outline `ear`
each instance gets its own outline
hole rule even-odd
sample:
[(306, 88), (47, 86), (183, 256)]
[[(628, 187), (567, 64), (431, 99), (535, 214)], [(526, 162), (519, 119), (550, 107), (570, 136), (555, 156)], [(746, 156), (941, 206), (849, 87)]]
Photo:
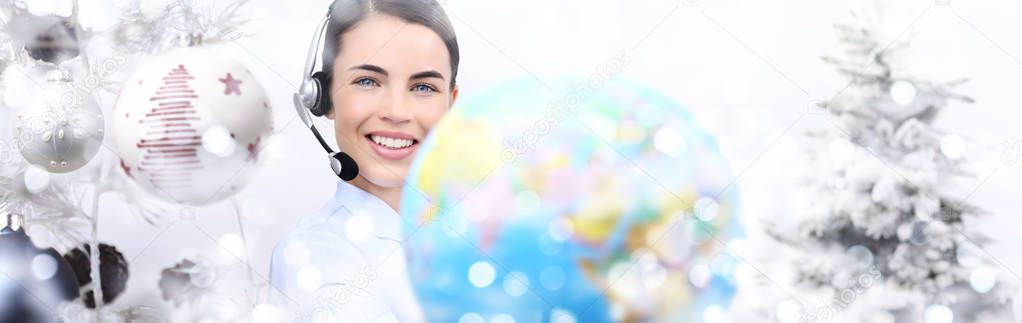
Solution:
[(455, 85), (451, 93), (451, 99), (449, 109), (453, 106), (457, 99), (459, 95), (459, 90), (457, 86), (458, 85)]

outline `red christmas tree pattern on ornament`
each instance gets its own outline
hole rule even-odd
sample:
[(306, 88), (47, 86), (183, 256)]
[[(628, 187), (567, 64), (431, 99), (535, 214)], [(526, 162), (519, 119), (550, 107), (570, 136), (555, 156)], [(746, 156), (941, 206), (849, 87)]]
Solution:
[(163, 82), (155, 94), (149, 99), (153, 104), (151, 109), (140, 121), (142, 129), (145, 133), (137, 144), (138, 149), (142, 149), (142, 159), (137, 168), (139, 174), (159, 189), (178, 189), (190, 187), (191, 173), (201, 168), (197, 150), (202, 144), (202, 140), (196, 129), (196, 123), (200, 120), (192, 103), (199, 98), (189, 83), (194, 78), (183, 65), (179, 65), (166, 76), (162, 78)]

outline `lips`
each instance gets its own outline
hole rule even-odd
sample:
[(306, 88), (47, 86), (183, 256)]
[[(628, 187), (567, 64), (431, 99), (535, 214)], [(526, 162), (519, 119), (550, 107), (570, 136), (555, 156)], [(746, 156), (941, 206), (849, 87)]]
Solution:
[(379, 156), (385, 159), (397, 161), (402, 160), (412, 155), (418, 147), (419, 141), (412, 136), (404, 133), (391, 131), (375, 131), (365, 135), (365, 139), (374, 152)]

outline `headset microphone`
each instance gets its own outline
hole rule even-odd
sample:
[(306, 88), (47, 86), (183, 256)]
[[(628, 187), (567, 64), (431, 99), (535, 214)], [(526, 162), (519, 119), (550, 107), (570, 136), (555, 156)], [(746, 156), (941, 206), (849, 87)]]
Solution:
[(330, 18), (329, 13), (320, 23), (315, 37), (309, 50), (305, 66), (302, 84), (298, 92), (294, 94), (293, 98), (296, 111), (300, 119), (311, 131), (317, 140), (327, 153), (331, 168), (338, 177), (345, 181), (349, 181), (358, 176), (358, 165), (349, 155), (341, 151), (334, 152), (326, 142), (313, 123), (312, 115), (319, 116), (327, 114), (331, 108), (331, 103), (329, 95), (329, 81), (326, 73), (315, 68), (319, 55), (324, 34)]

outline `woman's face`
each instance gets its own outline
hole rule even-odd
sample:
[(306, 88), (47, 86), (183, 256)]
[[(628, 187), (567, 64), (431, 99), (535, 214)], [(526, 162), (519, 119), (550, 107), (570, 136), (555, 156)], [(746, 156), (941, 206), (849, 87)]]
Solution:
[(450, 88), (452, 70), (447, 49), (441, 38), (429, 28), (385, 15), (371, 15), (341, 35), (341, 44), (333, 69), (331, 92), (333, 107), (327, 117), (335, 121), (336, 139), (340, 147), (358, 163), (360, 176), (378, 186), (391, 188), (403, 185), (413, 156), (428, 132), (450, 108), (457, 95), (457, 90)]

